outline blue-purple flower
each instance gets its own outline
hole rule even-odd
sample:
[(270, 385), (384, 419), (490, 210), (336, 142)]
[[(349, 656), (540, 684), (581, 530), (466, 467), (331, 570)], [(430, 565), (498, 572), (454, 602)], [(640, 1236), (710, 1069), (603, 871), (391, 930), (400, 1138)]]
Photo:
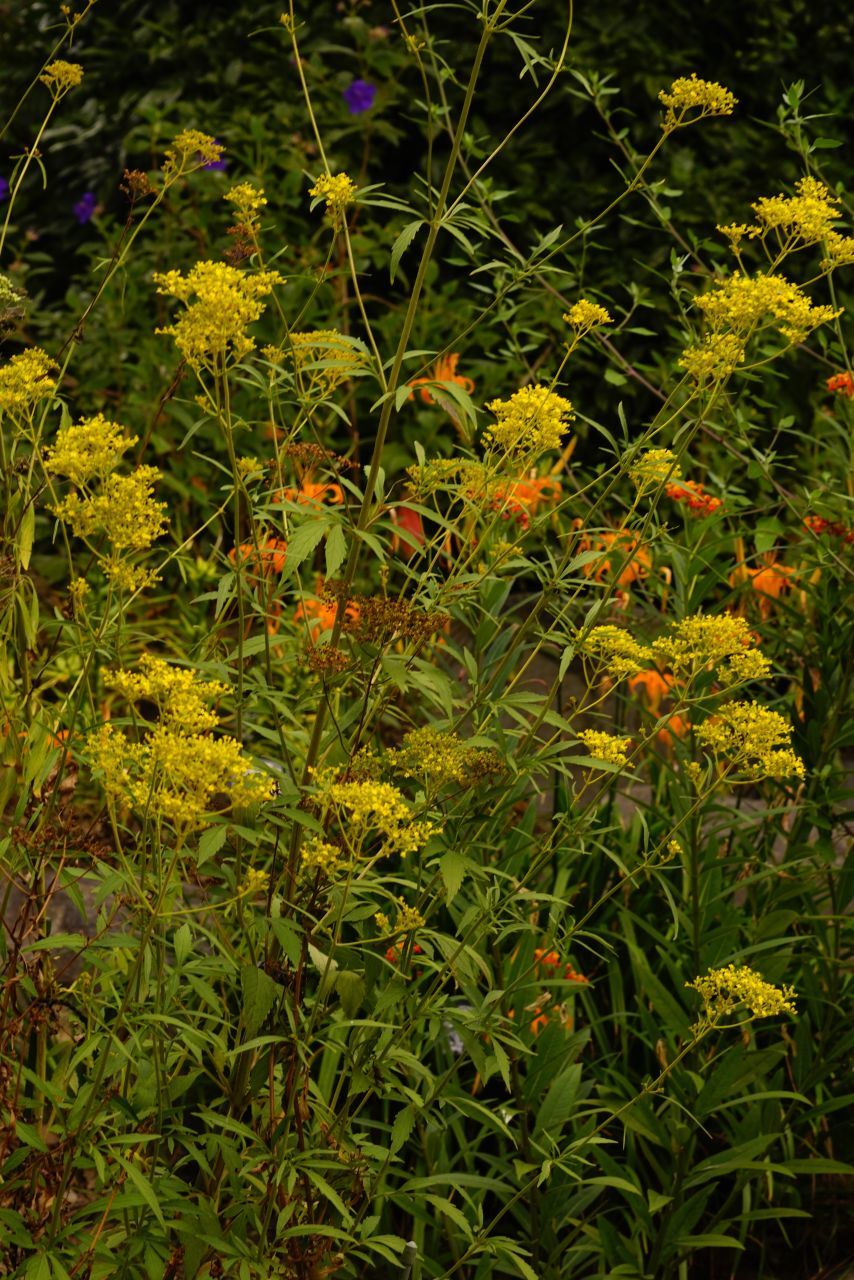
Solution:
[(92, 191), (87, 191), (81, 197), (72, 207), (74, 215), (79, 224), (84, 225), (90, 221), (95, 211), (97, 204), (97, 196)]
[(10, 188), (8, 182), (4, 177), (0, 177), (0, 202), (5, 201), (8, 197)]
[(370, 109), (374, 104), (377, 91), (376, 85), (361, 79), (356, 79), (342, 92), (350, 114), (355, 115), (360, 114)]
[[(219, 157), (218, 159), (212, 160), (202, 166), (204, 170), (225, 171), (228, 167), (228, 160), (223, 157)], [(215, 138), (213, 141), (218, 143), (219, 140)]]

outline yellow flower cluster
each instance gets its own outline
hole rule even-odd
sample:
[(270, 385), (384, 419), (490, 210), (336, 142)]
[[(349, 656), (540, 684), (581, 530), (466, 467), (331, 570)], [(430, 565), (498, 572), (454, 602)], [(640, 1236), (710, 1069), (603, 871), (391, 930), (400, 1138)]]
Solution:
[(108, 797), (114, 802), (126, 801), (138, 812), (169, 821), (182, 833), (204, 826), (206, 815), (258, 803), (273, 796), (272, 784), (253, 769), (237, 741), (229, 737), (216, 739), (208, 735), (183, 732), (176, 727), (156, 725), (141, 742), (132, 742), (108, 723), (89, 739), (90, 752), (94, 768), (101, 777)]
[(353, 341), (335, 329), (293, 332), (289, 335), (295, 368), (301, 381), (301, 390), (308, 395), (316, 393), (326, 396), (365, 367), (365, 355)]
[(132, 564), (128, 561), (112, 555), (108, 555), (102, 559), (101, 566), (106, 577), (119, 592), (134, 593), (152, 587), (160, 580), (157, 573), (142, 566)]
[(703, 1000), (705, 1020), (714, 1022), (732, 1012), (741, 1005), (746, 1005), (754, 1018), (773, 1016), (783, 1013), (794, 1014), (796, 993), (791, 986), (777, 987), (763, 979), (758, 973), (748, 967), (731, 965), (711, 970), (704, 976), (698, 977), (692, 982), (686, 983), (686, 987), (697, 991)]
[(598, 327), (613, 324), (613, 319), (607, 309), (598, 304), (582, 299), (571, 307), (569, 311), (563, 315), (564, 321), (571, 325), (580, 335)]
[[(652, 653), (657, 660), (669, 666), (675, 676), (688, 678), (704, 670), (715, 670), (730, 683), (742, 678), (759, 679), (770, 671), (770, 663), (753, 644), (751, 632), (745, 619), (729, 614), (706, 616), (698, 613), (671, 625), (667, 631), (652, 642)], [(741, 675), (744, 670), (750, 673), (745, 677)], [(753, 655), (746, 660), (747, 653)]]
[(153, 274), (158, 293), (174, 297), (185, 303), (186, 308), (173, 325), (156, 331), (173, 336), (179, 349), (194, 369), (219, 368), (231, 357), (238, 361), (256, 345), (246, 334), (246, 327), (261, 316), (265, 305), (259, 300), (270, 293), (274, 286), (283, 282), (278, 272), (266, 271), (249, 274), (229, 264), (204, 261), (197, 264), (185, 275), (176, 270)]
[(480, 782), (486, 774), (500, 771), (502, 762), (495, 751), (468, 746), (456, 733), (436, 729), (426, 726), (412, 731), (404, 737), (401, 747), (393, 753), (394, 769), (410, 776), (423, 776), (435, 785), (454, 783), (460, 786), (473, 786)]
[(628, 469), (629, 477), (640, 493), (659, 488), (669, 482), (677, 480), (682, 473), (675, 454), (671, 450), (664, 448), (646, 450)]
[(415, 908), (408, 905), (403, 898), (399, 898), (396, 917), (393, 928), (388, 917), (384, 912), (376, 913), (375, 920), (379, 928), (385, 933), (413, 932), (423, 927), (426, 922), (422, 914)]
[(713, 717), (703, 723), (697, 730), (697, 740), (710, 750), (731, 769), (752, 779), (769, 777), (778, 778), (793, 776), (804, 777), (804, 764), (790, 747), (792, 729), (781, 715), (754, 702), (732, 702), (722, 705)]
[(57, 100), (82, 82), (84, 72), (82, 66), (62, 60), (56, 60), (49, 64), (39, 78), (48, 88), (54, 97)]
[(165, 151), (165, 161), (162, 167), (165, 174), (171, 178), (214, 162), (220, 159), (225, 149), (216, 139), (198, 130), (186, 129), (179, 132)]
[(628, 764), (628, 752), (631, 745), (631, 739), (627, 737), (622, 737), (602, 731), (588, 729), (579, 732), (578, 737), (589, 752), (591, 756), (598, 760), (620, 766)]
[(29, 413), (40, 400), (52, 396), (57, 386), (55, 362), (40, 348), (32, 347), (12, 356), (8, 363), (0, 369), (0, 411), (20, 412)]
[(182, 832), (204, 825), (205, 815), (259, 802), (272, 797), (272, 783), (255, 770), (236, 740), (230, 737), (214, 738), (210, 732), (217, 720), (205, 703), (225, 691), (219, 682), (201, 682), (193, 671), (171, 667), (160, 658), (145, 656), (139, 673), (122, 670), (112, 673), (110, 682), (128, 701), (151, 700), (158, 709), (159, 721), (147, 727), (141, 741), (133, 742), (107, 722), (90, 740), (91, 758), (111, 801), (125, 801), (139, 812), (170, 821)]
[(652, 657), (651, 649), (637, 641), (626, 629), (609, 624), (594, 628), (582, 643), (582, 651), (600, 659), (612, 675), (619, 679), (631, 676), (649, 667)]
[(803, 246), (813, 244), (825, 239), (834, 222), (840, 220), (839, 201), (830, 196), (827, 186), (814, 177), (806, 176), (796, 183), (797, 195), (790, 197), (778, 196), (761, 198), (751, 206), (757, 216), (757, 225), (750, 227), (748, 233), (751, 238), (763, 237), (773, 230), (778, 232), (791, 248), (796, 244)]
[(678, 77), (672, 84), (669, 90), (662, 90), (657, 97), (667, 109), (662, 124), (664, 131), (669, 132), (678, 127), (689, 124), (706, 117), (730, 115), (738, 101), (730, 91), (718, 83), (697, 78), (696, 72), (689, 77)]
[(266, 892), (269, 887), (269, 875), (266, 871), (250, 868), (247, 872), (240, 887), (240, 894), (244, 896), (253, 896), (261, 892)]
[(780, 333), (792, 343), (802, 342), (813, 329), (836, 318), (842, 313), (828, 305), (814, 305), (799, 286), (781, 276), (771, 274), (752, 277), (737, 275), (716, 282), (712, 289), (695, 300), (714, 330), (746, 336), (767, 316), (771, 316)]
[(854, 236), (843, 235), (835, 231), (828, 231), (825, 238), (825, 244), (828, 256), (821, 261), (822, 269), (828, 271), (836, 267), (854, 263)]
[(53, 446), (46, 451), (46, 468), (53, 474), (66, 477), (75, 485), (83, 485), (94, 480), (103, 481), (118, 465), (127, 449), (137, 442), (138, 437), (125, 435), (122, 425), (107, 420), (102, 413), (60, 429)]
[(225, 194), (224, 199), (235, 206), (235, 211), (241, 223), (253, 227), (257, 222), (261, 210), (268, 202), (262, 188), (256, 188), (253, 184), (244, 181), (235, 185)]
[(574, 418), (571, 402), (540, 384), (520, 389), (506, 401), (496, 399), (485, 406), (498, 420), (484, 432), (484, 440), (487, 445), (517, 459), (521, 456), (534, 458), (559, 447), (568, 423)]
[(742, 340), (733, 333), (716, 333), (707, 335), (700, 344), (690, 346), (684, 349), (678, 363), (698, 384), (722, 381), (731, 375), (745, 359), (745, 349)]
[(227, 692), (227, 686), (219, 682), (201, 680), (193, 670), (173, 666), (155, 655), (144, 655), (140, 660), (140, 670), (136, 672), (121, 669), (110, 673), (109, 682), (129, 702), (149, 701), (156, 706), (161, 723), (183, 729), (191, 733), (207, 732), (216, 726), (218, 716), (206, 705)]
[(162, 514), (166, 505), (153, 499), (153, 484), (161, 475), (156, 467), (142, 466), (129, 476), (109, 475), (97, 494), (71, 494), (51, 509), (58, 518), (70, 524), (75, 535), (86, 538), (102, 532), (117, 551), (138, 551), (146, 549), (164, 532), (166, 525)]
[(302, 852), (301, 869), (305, 874), (320, 871), (327, 874), (342, 860), (342, 849), (337, 846), (316, 837), (305, 845)]
[(326, 788), (327, 797), (335, 804), (349, 811), (353, 826), (377, 831), (383, 836), (388, 847), (403, 856), (422, 848), (438, 828), (426, 821), (413, 821), (409, 807), (403, 794), (391, 784), (374, 780), (333, 783)]
[(327, 215), (336, 227), (341, 224), (345, 209), (354, 202), (357, 186), (345, 172), (334, 175), (322, 175), (309, 190), (309, 195), (316, 201), (324, 200)]

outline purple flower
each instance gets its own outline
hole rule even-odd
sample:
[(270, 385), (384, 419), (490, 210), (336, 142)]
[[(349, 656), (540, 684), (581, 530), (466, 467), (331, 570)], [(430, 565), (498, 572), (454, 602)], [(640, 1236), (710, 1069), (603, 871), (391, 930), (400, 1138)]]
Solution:
[[(202, 166), (204, 170), (225, 171), (228, 167), (228, 160), (221, 156), (220, 158), (210, 161)], [(218, 142), (219, 140), (215, 138), (214, 141)]]
[(8, 181), (4, 178), (0, 176), (0, 202), (5, 201), (7, 198), (10, 190)]
[(355, 115), (365, 112), (373, 106), (378, 88), (373, 84), (361, 79), (356, 79), (342, 92), (350, 114)]
[(97, 204), (97, 197), (93, 192), (87, 191), (82, 196), (72, 207), (74, 215), (79, 224), (83, 225), (89, 222), (93, 215)]

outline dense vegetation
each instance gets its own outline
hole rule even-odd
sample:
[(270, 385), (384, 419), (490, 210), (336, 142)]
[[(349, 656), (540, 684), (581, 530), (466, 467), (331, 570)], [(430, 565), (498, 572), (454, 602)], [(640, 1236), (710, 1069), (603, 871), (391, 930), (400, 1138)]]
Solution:
[(164, 1277), (600, 1280), (841, 1278), (851, 1256), (850, 797), (852, 652), (852, 206), (845, 158), (853, 95), (842, 5), (643, 6), (485, 0), (407, 7), (388, 0), (281, 6), (80, 0), (79, 13), (28, 0), (4, 14), (0, 173), (0, 900), (0, 1275), (35, 1280)]

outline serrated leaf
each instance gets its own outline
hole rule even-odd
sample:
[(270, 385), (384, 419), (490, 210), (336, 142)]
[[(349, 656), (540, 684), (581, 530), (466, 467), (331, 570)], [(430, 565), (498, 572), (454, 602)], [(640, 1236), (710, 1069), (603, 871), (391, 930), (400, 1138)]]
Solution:
[(336, 523), (331, 528), (328, 535), (325, 548), (325, 571), (327, 579), (334, 577), (344, 560), (347, 549), (345, 536), (341, 525)]
[(179, 966), (183, 964), (190, 952), (192, 941), (192, 932), (189, 923), (185, 922), (175, 932), (173, 936), (173, 945), (176, 961)]
[(413, 241), (424, 221), (420, 219), (405, 225), (397, 237), (392, 247), (390, 265), (390, 281), (393, 283), (403, 254)]
[(262, 970), (251, 964), (247, 964), (240, 970), (240, 975), (243, 1005), (242, 1011), (247, 1033), (250, 1037), (255, 1035), (269, 1015), (280, 994), (280, 989), (274, 980)]
[(446, 902), (449, 906), (458, 893), (464, 878), (466, 866), (466, 858), (455, 850), (448, 850), (439, 860), (439, 867), (446, 892)]
[(298, 567), (317, 547), (329, 526), (329, 521), (324, 518), (306, 520), (293, 531), (288, 540), (286, 559), (286, 571), (293, 573)]
[(201, 865), (217, 853), (224, 843), (227, 835), (227, 827), (224, 823), (206, 829), (199, 838), (197, 865)]
[(391, 1138), (391, 1150), (394, 1154), (401, 1149), (408, 1139), (414, 1126), (415, 1114), (413, 1106), (405, 1106), (396, 1116), (393, 1124)]

